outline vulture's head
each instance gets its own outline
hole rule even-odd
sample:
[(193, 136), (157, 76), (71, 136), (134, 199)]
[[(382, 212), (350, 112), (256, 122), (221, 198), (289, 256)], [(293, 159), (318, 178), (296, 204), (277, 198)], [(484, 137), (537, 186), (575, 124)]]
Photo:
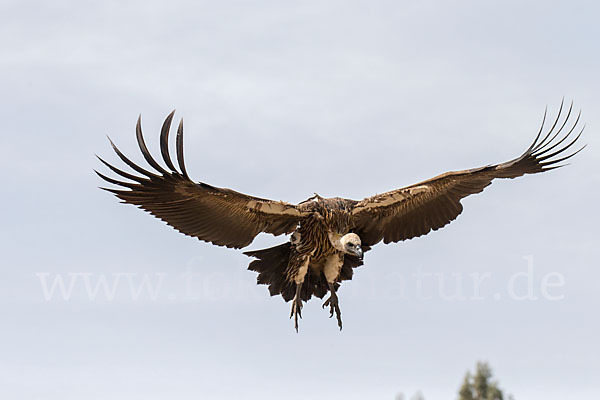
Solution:
[(361, 239), (357, 234), (353, 233), (349, 233), (341, 237), (340, 242), (344, 253), (354, 255), (361, 259), (363, 258), (363, 251), (361, 245)]

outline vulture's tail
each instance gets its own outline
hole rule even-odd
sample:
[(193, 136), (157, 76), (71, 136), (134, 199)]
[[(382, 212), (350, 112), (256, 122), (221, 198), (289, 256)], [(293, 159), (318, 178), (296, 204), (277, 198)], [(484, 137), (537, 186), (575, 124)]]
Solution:
[[(257, 284), (263, 284), (268, 285), (271, 296), (281, 295), (286, 302), (293, 300), (296, 284), (287, 280), (285, 272), (287, 267), (291, 251), (291, 243), (287, 242), (277, 246), (260, 250), (244, 252), (244, 254), (257, 259), (250, 263), (248, 269), (253, 271), (258, 272)], [(315, 273), (310, 267), (302, 285), (301, 296), (301, 300), (308, 301), (314, 295), (320, 298), (324, 297), (328, 291), (327, 281), (322, 273)], [(340, 274), (339, 281), (352, 279), (353, 269), (363, 264), (357, 257), (346, 256)], [(340, 283), (335, 283), (336, 291)]]

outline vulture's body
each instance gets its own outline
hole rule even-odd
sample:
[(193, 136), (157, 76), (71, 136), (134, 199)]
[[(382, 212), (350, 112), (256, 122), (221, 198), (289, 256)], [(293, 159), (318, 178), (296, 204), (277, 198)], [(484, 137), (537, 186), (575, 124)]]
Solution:
[(140, 120), (136, 128), (137, 140), (143, 156), (154, 171), (149, 171), (132, 162), (111, 143), (119, 158), (139, 175), (123, 171), (100, 159), (109, 169), (131, 182), (116, 180), (99, 173), (104, 180), (127, 189), (108, 189), (123, 201), (137, 206), (151, 213), (183, 233), (217, 245), (238, 248), (247, 247), (258, 233), (265, 232), (275, 235), (290, 234), (290, 240), (272, 248), (245, 252), (256, 259), (249, 264), (249, 269), (258, 272), (258, 283), (269, 285), (270, 295), (281, 295), (285, 301), (292, 301), (292, 312), (297, 330), (303, 301), (308, 301), (312, 295), (322, 298), (329, 292), (330, 296), (322, 306), (330, 306), (330, 316), (336, 315), (340, 330), (343, 325), (336, 292), (341, 282), (352, 278), (353, 268), (361, 266), (363, 253), (381, 241), (385, 243), (396, 242), (420, 236), (444, 226), (456, 218), (462, 211), (461, 198), (480, 192), (496, 178), (511, 178), (545, 171), (559, 167), (558, 163), (571, 157), (583, 148), (564, 156), (565, 151), (573, 146), (581, 135), (582, 129), (571, 139), (579, 122), (579, 115), (572, 118), (572, 104), (564, 117), (562, 104), (553, 125), (544, 130), (545, 119), (533, 144), (519, 157), (507, 162), (468, 170), (446, 173), (420, 183), (367, 198), (361, 201), (338, 198), (327, 199), (316, 195), (297, 205), (263, 199), (202, 183), (195, 183), (188, 177), (183, 158), (183, 123), (179, 125), (176, 141), (178, 170), (172, 162), (168, 148), (168, 138), (173, 112), (168, 116), (163, 125), (160, 138), (161, 154), (166, 168), (160, 165), (150, 154), (143, 139)]

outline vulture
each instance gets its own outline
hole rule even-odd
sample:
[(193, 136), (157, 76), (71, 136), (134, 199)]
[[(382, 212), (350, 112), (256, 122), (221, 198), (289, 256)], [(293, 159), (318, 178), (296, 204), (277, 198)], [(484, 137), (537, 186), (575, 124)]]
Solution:
[(296, 331), (303, 304), (314, 295), (321, 299), (329, 292), (322, 308), (329, 307), (330, 318), (335, 315), (341, 330), (342, 321), (337, 292), (341, 282), (352, 279), (353, 269), (363, 264), (363, 254), (381, 241), (386, 244), (415, 238), (444, 227), (462, 213), (461, 199), (481, 192), (497, 178), (513, 178), (547, 171), (564, 166), (564, 162), (585, 148), (571, 149), (582, 135), (583, 128), (579, 129), (581, 111), (575, 116), (572, 102), (568, 109), (561, 104), (557, 116), (547, 123), (546, 111), (539, 131), (533, 142), (523, 154), (507, 162), (454, 172), (448, 172), (416, 184), (372, 196), (359, 201), (342, 198), (324, 198), (316, 194), (297, 205), (251, 196), (229, 189), (193, 181), (189, 176), (184, 163), (183, 136), (183, 119), (178, 125), (175, 142), (177, 167), (171, 158), (168, 142), (174, 111), (165, 118), (160, 135), (160, 151), (164, 165), (157, 162), (146, 146), (142, 133), (140, 116), (137, 121), (136, 136), (140, 151), (151, 169), (141, 167), (124, 155), (109, 138), (110, 143), (118, 158), (135, 173), (124, 171), (98, 157), (101, 163), (121, 178), (115, 179), (95, 171), (103, 179), (119, 188), (101, 188), (115, 194), (122, 202), (134, 205), (155, 216), (182, 233), (216, 245), (239, 249), (248, 246), (260, 232), (276, 235), (289, 235), (289, 241), (270, 248), (244, 252), (253, 259), (247, 268), (258, 273), (257, 283), (267, 285), (271, 296), (281, 295), (286, 302), (291, 301), (291, 313)]

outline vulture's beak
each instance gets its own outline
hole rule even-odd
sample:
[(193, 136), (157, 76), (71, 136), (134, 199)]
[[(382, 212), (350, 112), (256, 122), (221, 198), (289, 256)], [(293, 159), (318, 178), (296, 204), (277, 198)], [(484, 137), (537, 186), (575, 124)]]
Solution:
[(356, 253), (355, 253), (360, 260), (364, 259), (363, 258), (363, 251), (361, 247), (357, 247), (356, 249)]

